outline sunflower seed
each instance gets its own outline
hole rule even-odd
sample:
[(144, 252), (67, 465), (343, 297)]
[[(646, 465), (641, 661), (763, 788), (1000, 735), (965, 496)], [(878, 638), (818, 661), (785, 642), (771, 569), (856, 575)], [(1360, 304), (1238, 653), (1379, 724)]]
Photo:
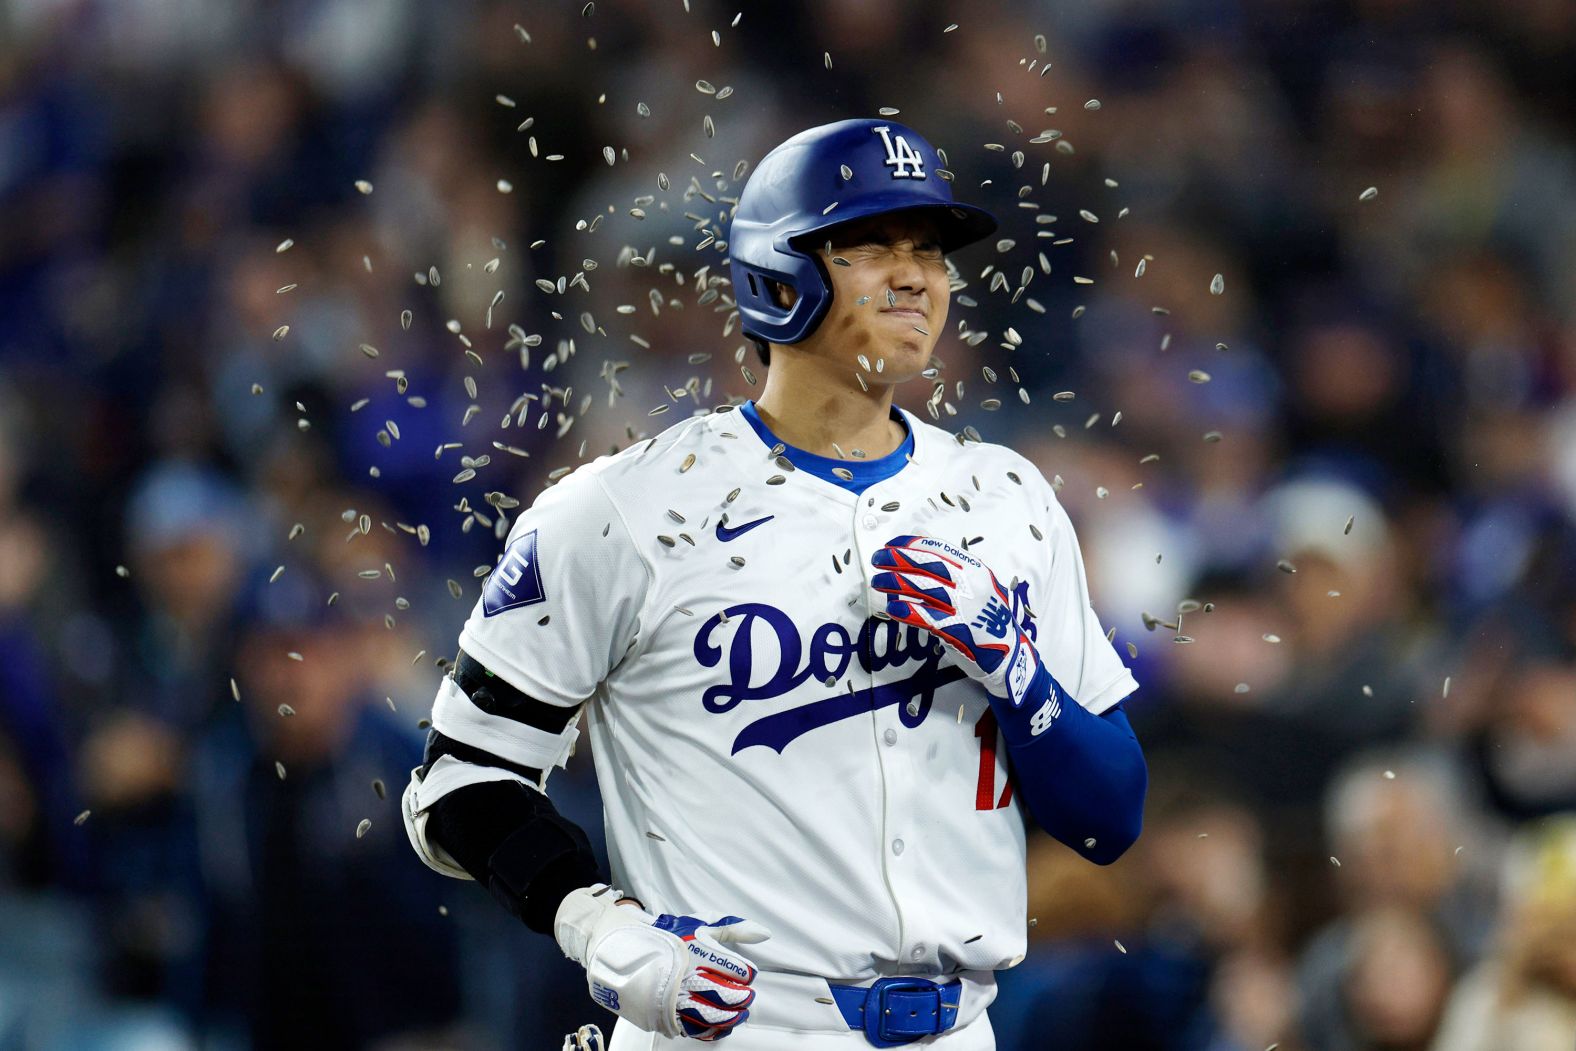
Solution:
[(1217, 296), (1223, 294), (1224, 290), (1224, 279), (1222, 274), (1216, 273), (1212, 279), (1209, 286), (1210, 293)]
[(356, 825), (355, 835), (357, 839), (362, 839), (371, 827), (372, 823), (370, 819), (364, 818)]
[(1378, 191), (1376, 187), (1370, 186), (1363, 191), (1359, 196), (1359, 200), (1364, 202), (1369, 201), (1377, 197)]

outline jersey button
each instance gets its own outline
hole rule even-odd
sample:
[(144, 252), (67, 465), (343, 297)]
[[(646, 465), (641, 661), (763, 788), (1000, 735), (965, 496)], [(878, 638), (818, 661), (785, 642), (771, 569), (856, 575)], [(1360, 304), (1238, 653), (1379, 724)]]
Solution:
[(879, 523), (878, 518), (872, 514), (866, 514), (863, 519), (863, 526), (867, 529), (875, 529)]
[(899, 856), (903, 853), (904, 847), (904, 842), (900, 839), (895, 839), (892, 844), (892, 848), (893, 854)]
[(896, 744), (897, 735), (894, 729), (889, 728), (884, 731), (883, 738), (886, 744), (890, 746)]
[(925, 946), (922, 944), (916, 944), (912, 949), (910, 955), (912, 960), (920, 960), (925, 955)]

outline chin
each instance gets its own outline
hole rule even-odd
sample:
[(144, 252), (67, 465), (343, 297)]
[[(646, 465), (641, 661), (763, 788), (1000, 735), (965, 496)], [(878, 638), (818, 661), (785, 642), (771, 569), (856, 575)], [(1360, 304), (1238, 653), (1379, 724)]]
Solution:
[(900, 383), (918, 376), (930, 363), (932, 347), (926, 343), (904, 341), (899, 344), (888, 347), (884, 354), (886, 363), (880, 376), (885, 382), (893, 384)]

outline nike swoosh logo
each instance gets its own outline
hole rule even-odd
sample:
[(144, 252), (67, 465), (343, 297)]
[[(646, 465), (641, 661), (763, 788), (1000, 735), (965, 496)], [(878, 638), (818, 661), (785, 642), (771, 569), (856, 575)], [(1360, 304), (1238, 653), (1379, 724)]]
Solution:
[(773, 519), (776, 516), (768, 516), (737, 527), (730, 527), (719, 521), (716, 527), (716, 535), (719, 541), (726, 542), (732, 541), (746, 532)]

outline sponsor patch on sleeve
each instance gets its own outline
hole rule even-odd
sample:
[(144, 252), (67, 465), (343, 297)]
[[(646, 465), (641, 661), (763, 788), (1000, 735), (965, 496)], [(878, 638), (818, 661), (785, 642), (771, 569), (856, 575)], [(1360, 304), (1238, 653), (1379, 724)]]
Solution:
[(510, 544), (501, 562), (487, 578), (483, 590), (483, 612), (488, 617), (545, 600), (537, 552), (537, 531), (533, 529), (521, 535)]

